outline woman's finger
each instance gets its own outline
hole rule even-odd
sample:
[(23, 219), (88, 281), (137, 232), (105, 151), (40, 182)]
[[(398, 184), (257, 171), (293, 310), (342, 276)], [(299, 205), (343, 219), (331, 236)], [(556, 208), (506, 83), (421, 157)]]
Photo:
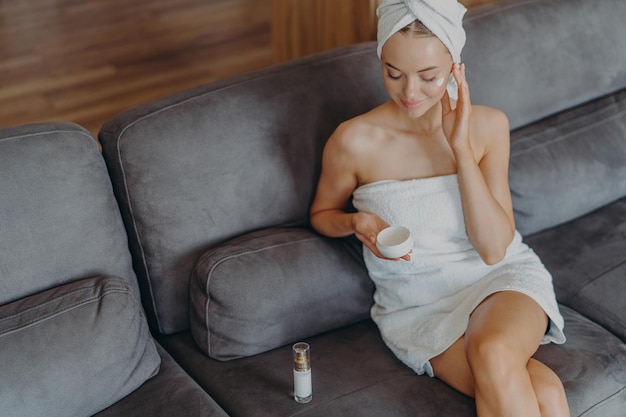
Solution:
[(458, 93), (457, 108), (464, 112), (468, 115), (471, 108), (471, 103), (469, 95), (469, 89), (468, 84), (465, 77), (465, 64), (460, 64), (462, 65), (455, 64), (455, 69), (454, 67), (453, 74), (458, 86)]

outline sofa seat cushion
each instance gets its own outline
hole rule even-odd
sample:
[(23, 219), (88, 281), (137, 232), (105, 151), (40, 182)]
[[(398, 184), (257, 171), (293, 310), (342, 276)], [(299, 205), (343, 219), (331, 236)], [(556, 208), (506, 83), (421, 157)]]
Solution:
[(561, 303), (568, 305), (604, 326), (626, 342), (626, 305), (623, 298), (626, 290), (626, 197), (578, 219), (558, 227), (527, 237), (526, 241), (538, 254), (553, 276), (557, 297)]
[(224, 410), (193, 380), (167, 352), (164, 348), (157, 343), (157, 349), (161, 358), (161, 363), (159, 373), (130, 394), (111, 406), (98, 413), (93, 417), (224, 417), (228, 417)]
[(88, 416), (102, 410), (130, 393), (159, 371), (160, 358), (133, 290), (126, 280), (109, 276), (98, 276), (67, 284), (0, 306), (0, 401), (3, 415), (16, 416)]
[[(252, 357), (225, 362), (220, 362), (207, 357), (198, 350), (188, 332), (162, 338), (161, 343), (200, 385), (210, 391), (212, 397), (232, 416), (270, 416), (425, 417), (476, 416), (474, 401), (451, 388), (438, 379), (417, 375), (398, 360), (385, 345), (376, 326), (370, 319), (359, 323), (306, 339), (310, 346), (313, 389), (313, 400), (307, 404), (296, 403), (291, 395), (293, 388), (292, 353), (289, 345)], [(599, 417), (622, 416), (626, 399), (626, 345), (606, 330), (566, 306), (561, 306), (568, 341), (562, 345), (549, 344), (539, 347), (536, 357), (552, 368), (562, 380), (570, 403), (572, 416)]]
[(208, 251), (199, 260), (193, 274), (191, 286), (191, 329), (196, 342), (205, 353), (216, 359), (227, 360), (257, 354), (315, 334), (350, 324), (368, 318), (373, 296), (373, 285), (368, 276), (361, 257), (360, 246), (350, 239), (331, 239), (319, 236), (309, 229), (291, 228), (271, 228), (241, 236)]
[(618, 93), (599, 99), (514, 132), (511, 137), (510, 182), (517, 227), (524, 236), (571, 220), (590, 212), (626, 195), (626, 89)]

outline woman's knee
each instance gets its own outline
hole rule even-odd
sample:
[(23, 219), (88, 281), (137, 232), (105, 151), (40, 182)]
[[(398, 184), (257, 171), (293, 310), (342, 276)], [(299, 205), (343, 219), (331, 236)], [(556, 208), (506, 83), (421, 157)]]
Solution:
[(467, 361), (474, 377), (475, 383), (478, 384), (483, 380), (491, 384), (496, 383), (505, 385), (510, 380), (512, 374), (518, 372), (525, 367), (529, 358), (515, 346), (515, 341), (508, 337), (506, 333), (494, 331), (467, 335), (465, 348)]
[(486, 366), (493, 367), (495, 371), (507, 372), (512, 366), (519, 370), (526, 367), (529, 358), (536, 352), (544, 332), (547, 319), (541, 307), (529, 297), (523, 294), (512, 292), (501, 292), (492, 295), (484, 300), (473, 312), (468, 325), (465, 337), (467, 361), (473, 369), (485, 369)]

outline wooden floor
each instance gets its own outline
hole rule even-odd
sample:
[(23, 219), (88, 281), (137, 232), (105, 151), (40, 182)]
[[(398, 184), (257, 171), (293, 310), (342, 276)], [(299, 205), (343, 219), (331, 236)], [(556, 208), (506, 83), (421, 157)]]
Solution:
[(56, 120), (80, 123), (96, 135), (104, 121), (121, 111), (152, 99), (214, 80), (268, 66), (272, 63), (270, 19), (272, 0), (0, 0), (0, 128), (33, 122)]

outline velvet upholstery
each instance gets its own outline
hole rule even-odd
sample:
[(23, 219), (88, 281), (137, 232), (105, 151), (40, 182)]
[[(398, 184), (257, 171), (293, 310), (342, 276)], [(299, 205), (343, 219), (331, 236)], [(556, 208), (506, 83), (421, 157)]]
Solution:
[[(396, 359), (384, 344), (374, 323), (368, 320), (347, 327), (306, 339), (311, 347), (311, 365), (313, 380), (313, 402), (303, 405), (292, 400), (291, 345), (259, 355), (234, 361), (220, 362), (205, 356), (195, 344), (189, 333), (161, 337), (161, 343), (232, 417), (246, 417), (260, 415), (293, 416), (321, 416), (335, 415), (360, 417), (364, 416), (407, 417), (475, 416), (473, 400), (455, 391), (438, 380), (425, 376), (418, 376)], [(626, 345), (601, 327), (567, 307), (561, 307), (571, 337), (565, 345), (545, 345), (540, 347), (536, 356), (553, 368), (562, 379), (567, 390), (573, 416), (618, 417), (622, 411), (626, 394)], [(215, 379), (219, 374), (219, 384)]]
[(191, 331), (197, 344), (208, 355), (219, 360), (228, 360), (261, 353), (325, 331), (344, 326), (368, 318), (373, 296), (373, 285), (364, 266), (360, 246), (347, 239), (329, 239), (303, 228), (269, 228), (236, 238), (208, 251), (199, 260), (191, 281)]
[(123, 277), (137, 290), (137, 284), (126, 242), (127, 238), (103, 160), (94, 139), (88, 131), (77, 125), (66, 123), (49, 123), (4, 129), (0, 131), (0, 241), (0, 305), (69, 281), (104, 274)]
[(575, 309), (605, 327), (626, 342), (626, 304), (623, 299), (626, 291), (626, 197), (581, 218), (527, 238), (527, 242), (532, 246), (552, 274), (558, 299), (563, 303)]
[[(380, 68), (370, 46), (362, 46), (349, 53), (328, 54), (322, 59), (306, 59), (284, 71), (279, 67), (198, 88), (167, 99), (128, 111), (104, 126), (99, 136), (128, 230), (137, 273), (149, 288), (145, 293), (148, 310), (159, 332), (172, 333), (189, 329), (188, 293), (190, 273), (199, 256), (213, 245), (233, 237), (266, 227), (305, 223), (314, 191), (323, 145), (338, 123), (365, 111), (383, 100), (386, 95), (380, 81)], [(309, 94), (323, 90), (326, 94)]]
[[(354, 314), (339, 330), (334, 322), (303, 338), (312, 345), (313, 402), (302, 406), (291, 399), (291, 341), (304, 334), (290, 323), (296, 307), (312, 299), (324, 300), (312, 312), (335, 306), (334, 282), (322, 274), (302, 292), (284, 286), (288, 277), (299, 283), (304, 277), (298, 256), (291, 260), (260, 245), (246, 253), (258, 232), (270, 243), (288, 229), (307, 230), (308, 212), (320, 169), (322, 147), (333, 130), (342, 122), (388, 99), (373, 42), (326, 52), (176, 94), (128, 110), (106, 123), (100, 134), (103, 152), (128, 234), (133, 261), (152, 328), (173, 358), (231, 415), (340, 415), (431, 416), (475, 415), (473, 401), (432, 378), (416, 376), (391, 355), (372, 322)], [(553, 273), (565, 320), (566, 344), (542, 346), (537, 353), (563, 380), (573, 416), (620, 417), (626, 405), (624, 322), (624, 167), (626, 163), (623, 105), (626, 86), (623, 19), (626, 3), (618, 0), (506, 0), (471, 9), (466, 15), (468, 43), (464, 55), (473, 102), (503, 108), (512, 123), (510, 179), (517, 225)], [(273, 329), (288, 329), (288, 334), (263, 332), (263, 325), (274, 322), (281, 313), (286, 319)], [(242, 358), (222, 362), (206, 355), (217, 346), (220, 359)], [(315, 274), (330, 270), (331, 259), (323, 261)], [(356, 284), (345, 298), (360, 295), (363, 288)], [(196, 341), (189, 330), (192, 319), (196, 337)], [(268, 281), (276, 290), (259, 285)]]
[[(340, 122), (367, 110), (386, 99), (379, 62), (371, 44), (298, 61), (285, 70), (285, 65), (206, 85), (129, 110), (105, 125), (99, 135), (129, 233), (135, 269), (140, 277), (150, 320), (160, 332), (171, 333), (188, 329), (188, 284), (191, 271), (199, 255), (218, 242), (261, 228), (306, 223), (324, 142)], [(504, 109), (514, 129), (626, 86), (626, 51), (626, 26), (617, 23), (625, 12), (626, 3), (619, 0), (604, 0), (594, 3), (592, 12), (583, 0), (552, 0), (547, 4), (541, 0), (505, 1), (470, 10), (465, 18), (468, 40), (464, 54), (473, 101)], [(580, 206), (561, 217), (546, 215), (544, 207), (530, 215), (529, 226), (519, 223), (526, 233), (551, 226), (550, 221), (565, 221), (585, 212), (582, 201)], [(607, 119), (606, 125), (586, 134), (601, 134), (620, 125)], [(524, 36), (501, 36), (513, 30), (524, 31)], [(587, 62), (599, 62), (592, 72)], [(608, 138), (604, 150), (616, 143)], [(548, 152), (559, 150), (558, 140)], [(582, 133), (570, 142), (580, 143)], [(521, 193), (527, 186), (521, 177)]]
[(626, 87), (626, 27), (623, 23), (626, 12), (626, 3), (622, 0), (505, 0), (470, 9), (463, 22), (468, 36), (461, 58), (466, 65), (468, 82), (473, 103), (492, 106), (503, 110), (508, 116), (513, 129), (535, 122), (547, 116), (614, 92)]
[(93, 414), (111, 405), (130, 393), (159, 371), (160, 359), (136, 294), (126, 280), (115, 277), (101, 276), (73, 282), (0, 306), (0, 401), (4, 416), (85, 416)]
[(74, 124), (52, 122), (0, 129), (0, 403), (2, 416), (89, 416), (106, 407), (101, 415), (130, 417), (227, 416), (222, 410), (151, 337), (139, 299), (137, 281), (132, 269), (126, 234), (103, 160), (95, 140), (88, 131)]
[(169, 417), (179, 416), (184, 417), (229, 417), (222, 408), (196, 383), (187, 374), (161, 346), (157, 344), (157, 350), (161, 358), (159, 374), (155, 377), (149, 380), (136, 390), (113, 405), (96, 414), (95, 417), (154, 417), (158, 416)]
[(537, 232), (577, 218), (626, 195), (626, 89), (617, 93), (560, 113), (513, 132), (511, 136), (510, 183), (517, 228), (524, 235)]

